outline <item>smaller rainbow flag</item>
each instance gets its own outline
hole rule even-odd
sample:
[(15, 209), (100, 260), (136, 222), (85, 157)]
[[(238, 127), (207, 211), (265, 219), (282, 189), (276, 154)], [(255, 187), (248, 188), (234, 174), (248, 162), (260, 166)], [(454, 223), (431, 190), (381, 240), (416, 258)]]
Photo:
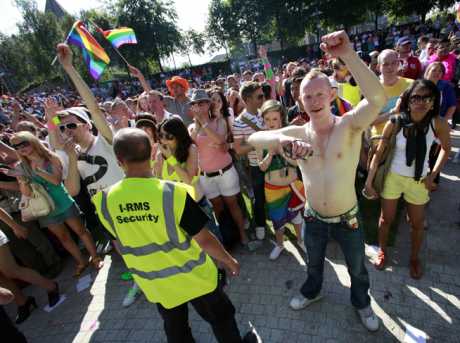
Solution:
[(98, 80), (102, 74), (105, 68), (110, 63), (110, 59), (105, 51), (87, 29), (81, 21), (76, 21), (72, 28), (68, 38), (68, 43), (77, 46), (81, 49), (84, 59), (89, 69), (91, 76), (96, 80)]
[(122, 27), (120, 28), (111, 30), (107, 30), (102, 32), (104, 36), (115, 48), (119, 48), (121, 46), (125, 44), (137, 44), (137, 41), (134, 30), (130, 28), (126, 27)]

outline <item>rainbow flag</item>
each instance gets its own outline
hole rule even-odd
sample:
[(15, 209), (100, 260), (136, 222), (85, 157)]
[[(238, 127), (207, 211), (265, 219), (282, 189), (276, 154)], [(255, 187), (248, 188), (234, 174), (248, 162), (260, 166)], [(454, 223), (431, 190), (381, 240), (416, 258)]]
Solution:
[(134, 30), (130, 28), (124, 27), (116, 29), (103, 31), (102, 32), (104, 36), (115, 48), (119, 48), (121, 46), (125, 44), (137, 44), (137, 41)]
[(457, 25), (460, 25), (460, 3), (458, 2), (456, 2), (454, 7), (456, 12), (456, 17), (455, 22), (456, 20)]
[(98, 80), (102, 74), (105, 68), (110, 63), (110, 59), (105, 51), (87, 29), (81, 21), (77, 21), (73, 26), (70, 34), (68, 38), (68, 43), (77, 46), (81, 49), (84, 59), (89, 69), (91, 76), (96, 80)]

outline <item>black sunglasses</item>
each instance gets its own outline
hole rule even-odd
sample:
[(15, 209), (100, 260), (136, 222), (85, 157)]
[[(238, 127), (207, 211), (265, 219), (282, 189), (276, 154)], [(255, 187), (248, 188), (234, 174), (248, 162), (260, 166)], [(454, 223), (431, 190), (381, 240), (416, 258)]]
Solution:
[(163, 139), (168, 140), (170, 141), (175, 139), (175, 137), (171, 134), (166, 132), (166, 133), (160, 131), (158, 135), (159, 139)]
[(23, 141), (17, 144), (12, 144), (11, 147), (16, 150), (17, 150), (30, 146), (30, 142), (26, 141)]
[(411, 95), (409, 99), (411, 103), (418, 103), (422, 102), (426, 104), (427, 104), (433, 101), (434, 100), (433, 96), (429, 95), (422, 96), (418, 95)]
[(77, 129), (78, 126), (82, 124), (72, 123), (68, 123), (66, 124), (60, 125), (59, 128), (61, 132), (64, 132), (66, 129), (73, 130)]

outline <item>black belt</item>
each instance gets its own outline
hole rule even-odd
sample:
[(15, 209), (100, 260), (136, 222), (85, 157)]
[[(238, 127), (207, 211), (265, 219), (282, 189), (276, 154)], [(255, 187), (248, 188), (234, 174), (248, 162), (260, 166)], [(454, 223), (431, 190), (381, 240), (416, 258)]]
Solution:
[(233, 164), (231, 162), (230, 164), (222, 169), (219, 170), (214, 172), (209, 173), (203, 172), (201, 172), (201, 175), (204, 175), (208, 177), (213, 177), (221, 175), (223, 175), (223, 173), (231, 168), (232, 168)]

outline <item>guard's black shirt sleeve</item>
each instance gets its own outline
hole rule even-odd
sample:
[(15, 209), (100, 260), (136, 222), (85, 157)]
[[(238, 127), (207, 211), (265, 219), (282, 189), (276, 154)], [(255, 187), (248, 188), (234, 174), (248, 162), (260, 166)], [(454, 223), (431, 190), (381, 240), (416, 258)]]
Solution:
[(191, 197), (188, 193), (185, 203), (185, 207), (180, 221), (180, 226), (189, 236), (193, 236), (197, 234), (205, 227), (206, 223), (210, 220), (207, 215)]

